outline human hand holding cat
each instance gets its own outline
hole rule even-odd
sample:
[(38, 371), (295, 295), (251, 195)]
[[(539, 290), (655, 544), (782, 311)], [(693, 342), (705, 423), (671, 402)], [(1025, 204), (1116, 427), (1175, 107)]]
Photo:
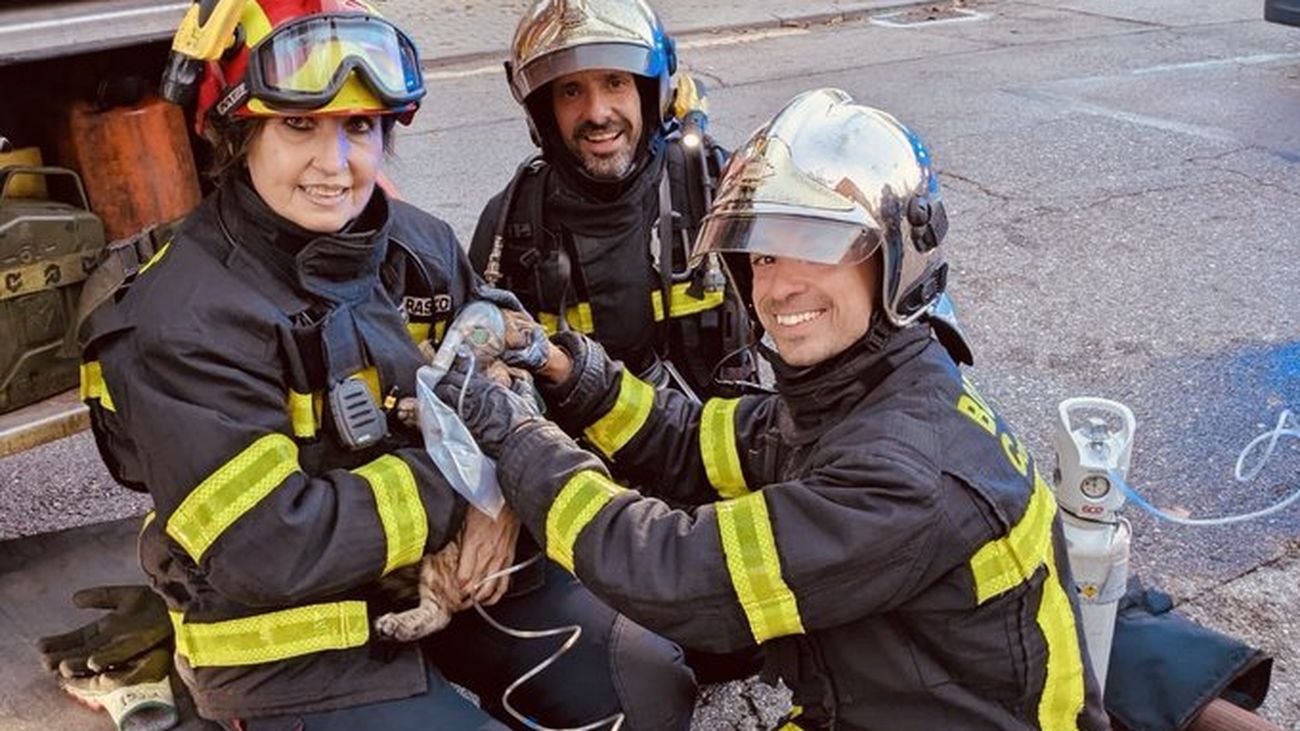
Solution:
[(460, 541), (461, 549), (457, 572), (458, 588), (466, 605), (475, 600), (485, 606), (493, 605), (504, 595), (509, 584), (509, 575), (504, 575), (484, 581), (491, 574), (508, 568), (513, 562), (516, 542), (520, 531), (520, 523), (509, 507), (503, 507), (495, 520), (471, 506), (467, 511)]

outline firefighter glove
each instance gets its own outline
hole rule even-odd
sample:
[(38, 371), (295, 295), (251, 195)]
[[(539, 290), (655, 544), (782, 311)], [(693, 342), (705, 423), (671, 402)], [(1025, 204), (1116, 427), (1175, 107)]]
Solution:
[(103, 672), (71, 677), (60, 677), (60, 686), (80, 703), (94, 710), (102, 710), (108, 713), (119, 731), (164, 731), (176, 725), (178, 716), (168, 675), (171, 668), (171, 652), (168, 646), (160, 645), (144, 653), (131, 658)]
[(541, 419), (539, 401), (529, 379), (516, 374), (509, 387), (480, 372), (471, 372), (469, 359), (459, 355), (452, 367), (435, 388), (436, 395), (455, 410), (485, 454), (494, 459), (499, 457), (502, 446), (508, 437), (525, 424)]
[(103, 672), (164, 644), (174, 633), (163, 600), (146, 586), (99, 586), (79, 590), (72, 597), (76, 607), (109, 610), (102, 617), (70, 632), (40, 638), (37, 645), (47, 670), (57, 670), (65, 679)]

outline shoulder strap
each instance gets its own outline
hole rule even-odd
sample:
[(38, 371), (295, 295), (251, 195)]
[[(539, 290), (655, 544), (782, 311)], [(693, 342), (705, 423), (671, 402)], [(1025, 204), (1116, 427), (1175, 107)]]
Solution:
[(149, 227), (130, 237), (112, 242), (106, 246), (101, 259), (87, 277), (81, 291), (74, 321), (64, 341), (63, 352), (70, 356), (75, 355), (81, 346), (86, 345), (81, 329), (93, 312), (111, 299), (115, 299), (127, 290), (141, 270), (146, 267), (159, 251), (171, 242), (175, 230), (182, 219), (177, 219)]
[[(492, 245), (484, 272), (484, 278), (489, 285), (495, 287), (502, 276), (500, 262), (509, 222), (515, 208), (515, 204), (522, 184), (527, 188), (536, 186), (527, 186), (524, 182), (547, 166), (539, 154), (521, 164), (505, 190), (494, 228)], [(539, 211), (544, 194), (543, 190), (533, 194)], [(538, 228), (539, 219), (534, 222), (534, 228)], [(532, 204), (530, 200), (529, 205), (531, 215)]]

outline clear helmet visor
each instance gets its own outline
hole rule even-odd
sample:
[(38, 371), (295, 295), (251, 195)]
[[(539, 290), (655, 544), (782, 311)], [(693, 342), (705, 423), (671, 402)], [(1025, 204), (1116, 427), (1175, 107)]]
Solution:
[(705, 219), (691, 258), (696, 261), (711, 253), (741, 255), (748, 257), (763, 255), (795, 259), (826, 265), (853, 264), (864, 262), (879, 248), (880, 238), (877, 231), (854, 223), (788, 214), (714, 214)]
[(655, 53), (649, 47), (627, 43), (601, 43), (569, 47), (542, 56), (515, 70), (512, 82), (518, 101), (523, 101), (547, 84), (569, 74), (593, 70), (616, 70), (650, 78), (655, 78), (666, 72), (666, 62), (663, 53)]
[(276, 30), (254, 49), (252, 62), (256, 69), (253, 96), (277, 105), (307, 108), (328, 103), (339, 90), (352, 72), (363, 79), (386, 104), (399, 105), (418, 100), (425, 92), (416, 49), (408, 38), (388, 22), (372, 16), (348, 15), (311, 17)]

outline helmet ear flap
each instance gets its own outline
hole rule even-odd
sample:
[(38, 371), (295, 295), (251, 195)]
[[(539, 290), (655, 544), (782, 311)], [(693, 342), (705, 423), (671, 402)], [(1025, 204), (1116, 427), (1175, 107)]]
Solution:
[(764, 331), (757, 314), (756, 306), (753, 300), (753, 274), (748, 255), (740, 252), (721, 253), (720, 257), (730, 280), (734, 286), (749, 316), (750, 325), (756, 340), (761, 338)]

